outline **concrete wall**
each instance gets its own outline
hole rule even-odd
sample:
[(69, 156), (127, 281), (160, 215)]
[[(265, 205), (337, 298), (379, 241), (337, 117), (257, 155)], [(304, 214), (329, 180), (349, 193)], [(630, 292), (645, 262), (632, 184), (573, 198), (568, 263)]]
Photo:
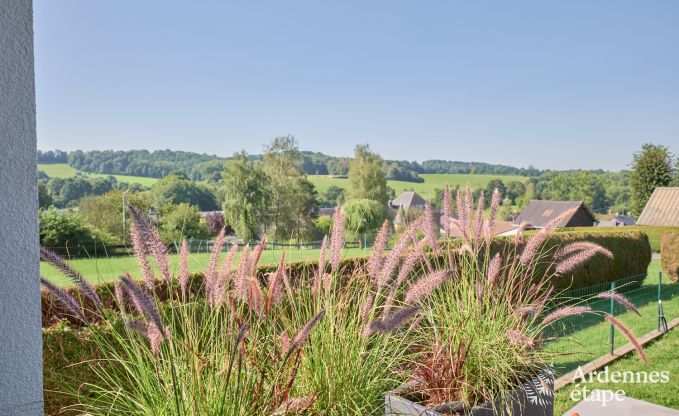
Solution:
[(36, 172), (36, 141), (32, 6), (32, 0), (0, 0), (0, 415), (39, 415), (43, 413), (42, 397), (41, 318), (40, 314)]

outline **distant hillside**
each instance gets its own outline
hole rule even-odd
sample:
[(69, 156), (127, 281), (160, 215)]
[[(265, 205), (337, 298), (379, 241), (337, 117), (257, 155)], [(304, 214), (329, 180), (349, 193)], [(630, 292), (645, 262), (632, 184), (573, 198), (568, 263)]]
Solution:
[[(211, 155), (180, 151), (164, 150), (149, 151), (143, 150), (115, 151), (111, 150), (97, 151), (68, 151), (38, 151), (38, 163), (66, 163), (75, 169), (87, 172), (109, 175), (123, 175), (156, 178), (161, 178), (173, 172), (181, 172), (191, 179), (214, 182), (220, 179), (224, 163), (230, 158)], [(532, 167), (522, 168), (484, 163), (440, 160), (429, 160), (422, 162), (398, 160), (385, 160), (384, 168), (388, 179), (422, 184), (424, 180), (418, 175), (425, 174), (477, 174), (494, 175), (539, 176), (541, 171)], [(330, 156), (319, 152), (302, 151), (302, 163), (300, 167), (309, 175), (328, 175), (343, 176), (348, 174), (350, 158)], [(250, 159), (261, 159), (262, 155), (250, 155)]]

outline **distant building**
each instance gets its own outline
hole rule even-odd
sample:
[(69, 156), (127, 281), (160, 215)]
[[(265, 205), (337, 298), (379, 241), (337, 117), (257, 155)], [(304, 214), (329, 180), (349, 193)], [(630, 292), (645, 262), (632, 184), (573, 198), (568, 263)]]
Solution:
[(613, 227), (630, 226), (635, 225), (635, 220), (631, 216), (621, 215), (616, 215), (610, 220), (606, 220), (598, 222), (597, 225), (599, 227)]
[(679, 187), (657, 187), (654, 191), (642, 212), (637, 221), (637, 225), (654, 226), (679, 226)]
[[(515, 235), (520, 225), (505, 221), (496, 221), (494, 230), (493, 237), (500, 236), (506, 236)], [(461, 238), (462, 236), (456, 226), (452, 226), (450, 232), (450, 238)], [(472, 221), (471, 229), (469, 233), (471, 236), (475, 236), (477, 233), (477, 221)], [(483, 237), (484, 230), (482, 228), (481, 233)]]
[(318, 210), (318, 215), (321, 216), (334, 216), (336, 209), (336, 207), (320, 207)]
[(542, 228), (563, 214), (574, 209), (575, 211), (561, 221), (557, 226), (558, 228), (565, 227), (587, 227), (594, 226), (597, 221), (593, 214), (589, 211), (581, 201), (560, 201), (538, 200), (532, 200), (528, 205), (513, 222), (518, 225), (524, 222), (531, 224), (533, 228)]
[(412, 208), (424, 209), (427, 203), (427, 201), (414, 191), (405, 191), (396, 198), (389, 203), (391, 208), (397, 210), (402, 207), (405, 210)]

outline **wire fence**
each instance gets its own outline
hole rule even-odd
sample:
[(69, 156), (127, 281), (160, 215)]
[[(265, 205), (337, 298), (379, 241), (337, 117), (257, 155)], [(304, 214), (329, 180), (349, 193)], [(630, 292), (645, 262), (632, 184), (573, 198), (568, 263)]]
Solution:
[[(667, 331), (667, 322), (679, 316), (679, 284), (670, 281), (661, 271), (657, 276), (642, 275), (629, 277), (564, 293), (563, 299), (569, 304), (586, 305), (597, 313), (566, 317), (545, 331), (546, 349), (553, 357), (555, 370), (560, 375), (565, 374), (586, 363), (613, 351), (629, 342), (605, 319), (603, 313), (609, 313), (625, 324), (638, 338), (656, 329)], [(642, 316), (638, 316), (610, 298), (596, 298), (599, 293), (614, 290), (621, 293), (637, 307)]]

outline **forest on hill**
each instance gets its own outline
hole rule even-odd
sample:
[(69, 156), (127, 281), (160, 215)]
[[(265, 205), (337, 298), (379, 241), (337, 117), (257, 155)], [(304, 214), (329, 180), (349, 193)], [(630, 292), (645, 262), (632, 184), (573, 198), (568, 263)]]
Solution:
[[(50, 150), (38, 152), (38, 163), (66, 163), (78, 170), (93, 173), (111, 175), (124, 175), (157, 178), (162, 178), (172, 173), (180, 173), (191, 179), (215, 183), (219, 181), (226, 161), (232, 158), (191, 152), (168, 150), (137, 150), (117, 151), (111, 150), (73, 151)], [(422, 162), (399, 160), (384, 160), (383, 167), (387, 179), (420, 183), (424, 182), (420, 174), (466, 174), (511, 175), (537, 177), (543, 172), (533, 167), (521, 168), (504, 165), (479, 162), (468, 162), (444, 160), (427, 160)], [(332, 156), (318, 152), (300, 151), (299, 167), (308, 175), (325, 175), (344, 176), (348, 175), (351, 158)], [(264, 155), (248, 155), (249, 160), (261, 160)]]

